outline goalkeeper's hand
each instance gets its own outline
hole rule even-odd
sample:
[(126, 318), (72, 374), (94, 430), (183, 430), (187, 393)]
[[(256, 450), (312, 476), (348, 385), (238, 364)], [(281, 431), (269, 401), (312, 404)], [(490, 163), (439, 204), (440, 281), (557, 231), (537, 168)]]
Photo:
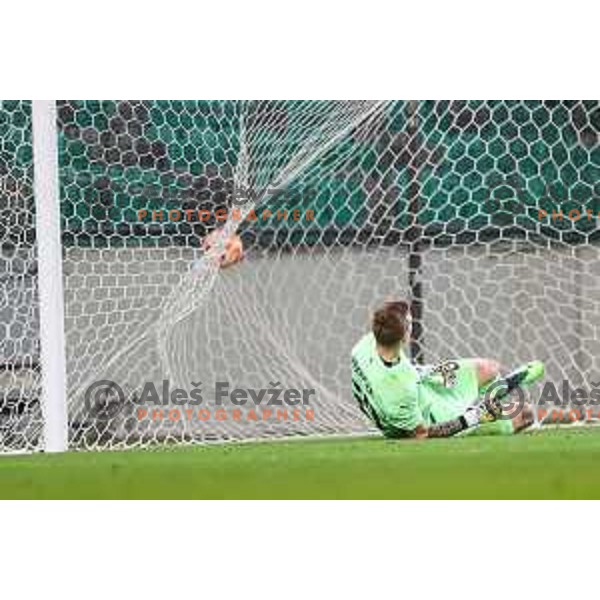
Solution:
[(474, 427), (484, 423), (494, 421), (500, 417), (502, 413), (502, 405), (499, 399), (487, 395), (483, 400), (468, 408), (465, 412), (462, 417), (464, 421), (466, 428)]

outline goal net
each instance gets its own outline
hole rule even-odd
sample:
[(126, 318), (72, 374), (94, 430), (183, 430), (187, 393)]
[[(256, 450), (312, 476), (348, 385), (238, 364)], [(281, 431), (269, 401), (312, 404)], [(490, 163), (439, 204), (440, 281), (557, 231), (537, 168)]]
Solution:
[[(161, 443), (185, 443), (314, 435), (361, 434), (371, 430), (350, 394), (349, 357), (352, 346), (369, 327), (369, 312), (386, 297), (410, 299), (414, 316), (413, 358), (424, 363), (455, 357), (490, 356), (511, 367), (535, 358), (546, 362), (547, 377), (564, 401), (564, 384), (590, 392), (600, 380), (600, 275), (598, 220), (600, 216), (600, 104), (595, 101), (61, 101), (56, 104), (62, 234), (69, 441), (72, 448), (116, 448)], [(2, 251), (0, 448), (31, 449), (41, 445), (39, 338), (37, 319), (35, 205), (32, 191), (31, 104), (3, 102), (0, 106), (0, 236)], [(233, 231), (243, 239), (247, 260), (223, 270), (215, 259)], [(211, 249), (203, 250), (203, 240), (213, 231), (221, 231)], [(570, 395), (563, 408), (573, 408)]]
[(43, 425), (39, 400), (41, 380), (41, 371), (39, 359), (39, 338), (36, 247), (30, 103), (22, 101), (0, 101), (0, 451), (34, 450), (38, 447)]

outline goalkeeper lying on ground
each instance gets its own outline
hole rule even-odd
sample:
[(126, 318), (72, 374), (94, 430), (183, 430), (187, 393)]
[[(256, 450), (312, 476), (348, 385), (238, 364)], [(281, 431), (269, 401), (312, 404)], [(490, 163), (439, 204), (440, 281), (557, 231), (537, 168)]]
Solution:
[[(467, 430), (483, 434), (510, 434), (518, 432), (532, 424), (534, 416), (530, 406), (525, 403), (520, 413), (511, 418), (502, 412), (500, 385), (496, 394), (491, 392), (482, 396), (482, 388), (500, 377), (500, 367), (496, 361), (485, 359), (469, 359), (450, 362), (434, 367), (422, 367), (414, 365), (403, 352), (411, 337), (411, 316), (407, 302), (387, 302), (373, 314), (372, 333), (365, 335), (352, 350), (352, 371), (353, 393), (362, 410), (388, 438), (404, 438), (448, 437)], [(544, 371), (542, 363), (533, 362), (506, 378), (503, 394), (519, 385), (528, 385), (541, 377)]]

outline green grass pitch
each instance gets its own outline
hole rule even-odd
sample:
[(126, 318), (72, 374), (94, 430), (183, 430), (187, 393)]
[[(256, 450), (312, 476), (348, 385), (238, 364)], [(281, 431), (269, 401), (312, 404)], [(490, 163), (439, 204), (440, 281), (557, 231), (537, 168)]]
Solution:
[(63, 454), (0, 457), (0, 498), (37, 498), (126, 499), (140, 498), (281, 499), (410, 498), (418, 499), (553, 498), (600, 498), (600, 430), (582, 430), (544, 431), (513, 437), (463, 438), (422, 442), (395, 442), (377, 438), (315, 440), (248, 444), (235, 444), (120, 452), (74, 452)]

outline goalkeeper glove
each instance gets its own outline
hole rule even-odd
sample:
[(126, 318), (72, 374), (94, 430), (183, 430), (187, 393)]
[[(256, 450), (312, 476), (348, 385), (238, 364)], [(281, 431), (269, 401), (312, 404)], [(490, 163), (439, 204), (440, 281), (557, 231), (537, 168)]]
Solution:
[(471, 428), (479, 425), (483, 423), (494, 421), (500, 417), (502, 413), (502, 404), (498, 398), (486, 397), (484, 399), (467, 409), (461, 418), (465, 429)]

